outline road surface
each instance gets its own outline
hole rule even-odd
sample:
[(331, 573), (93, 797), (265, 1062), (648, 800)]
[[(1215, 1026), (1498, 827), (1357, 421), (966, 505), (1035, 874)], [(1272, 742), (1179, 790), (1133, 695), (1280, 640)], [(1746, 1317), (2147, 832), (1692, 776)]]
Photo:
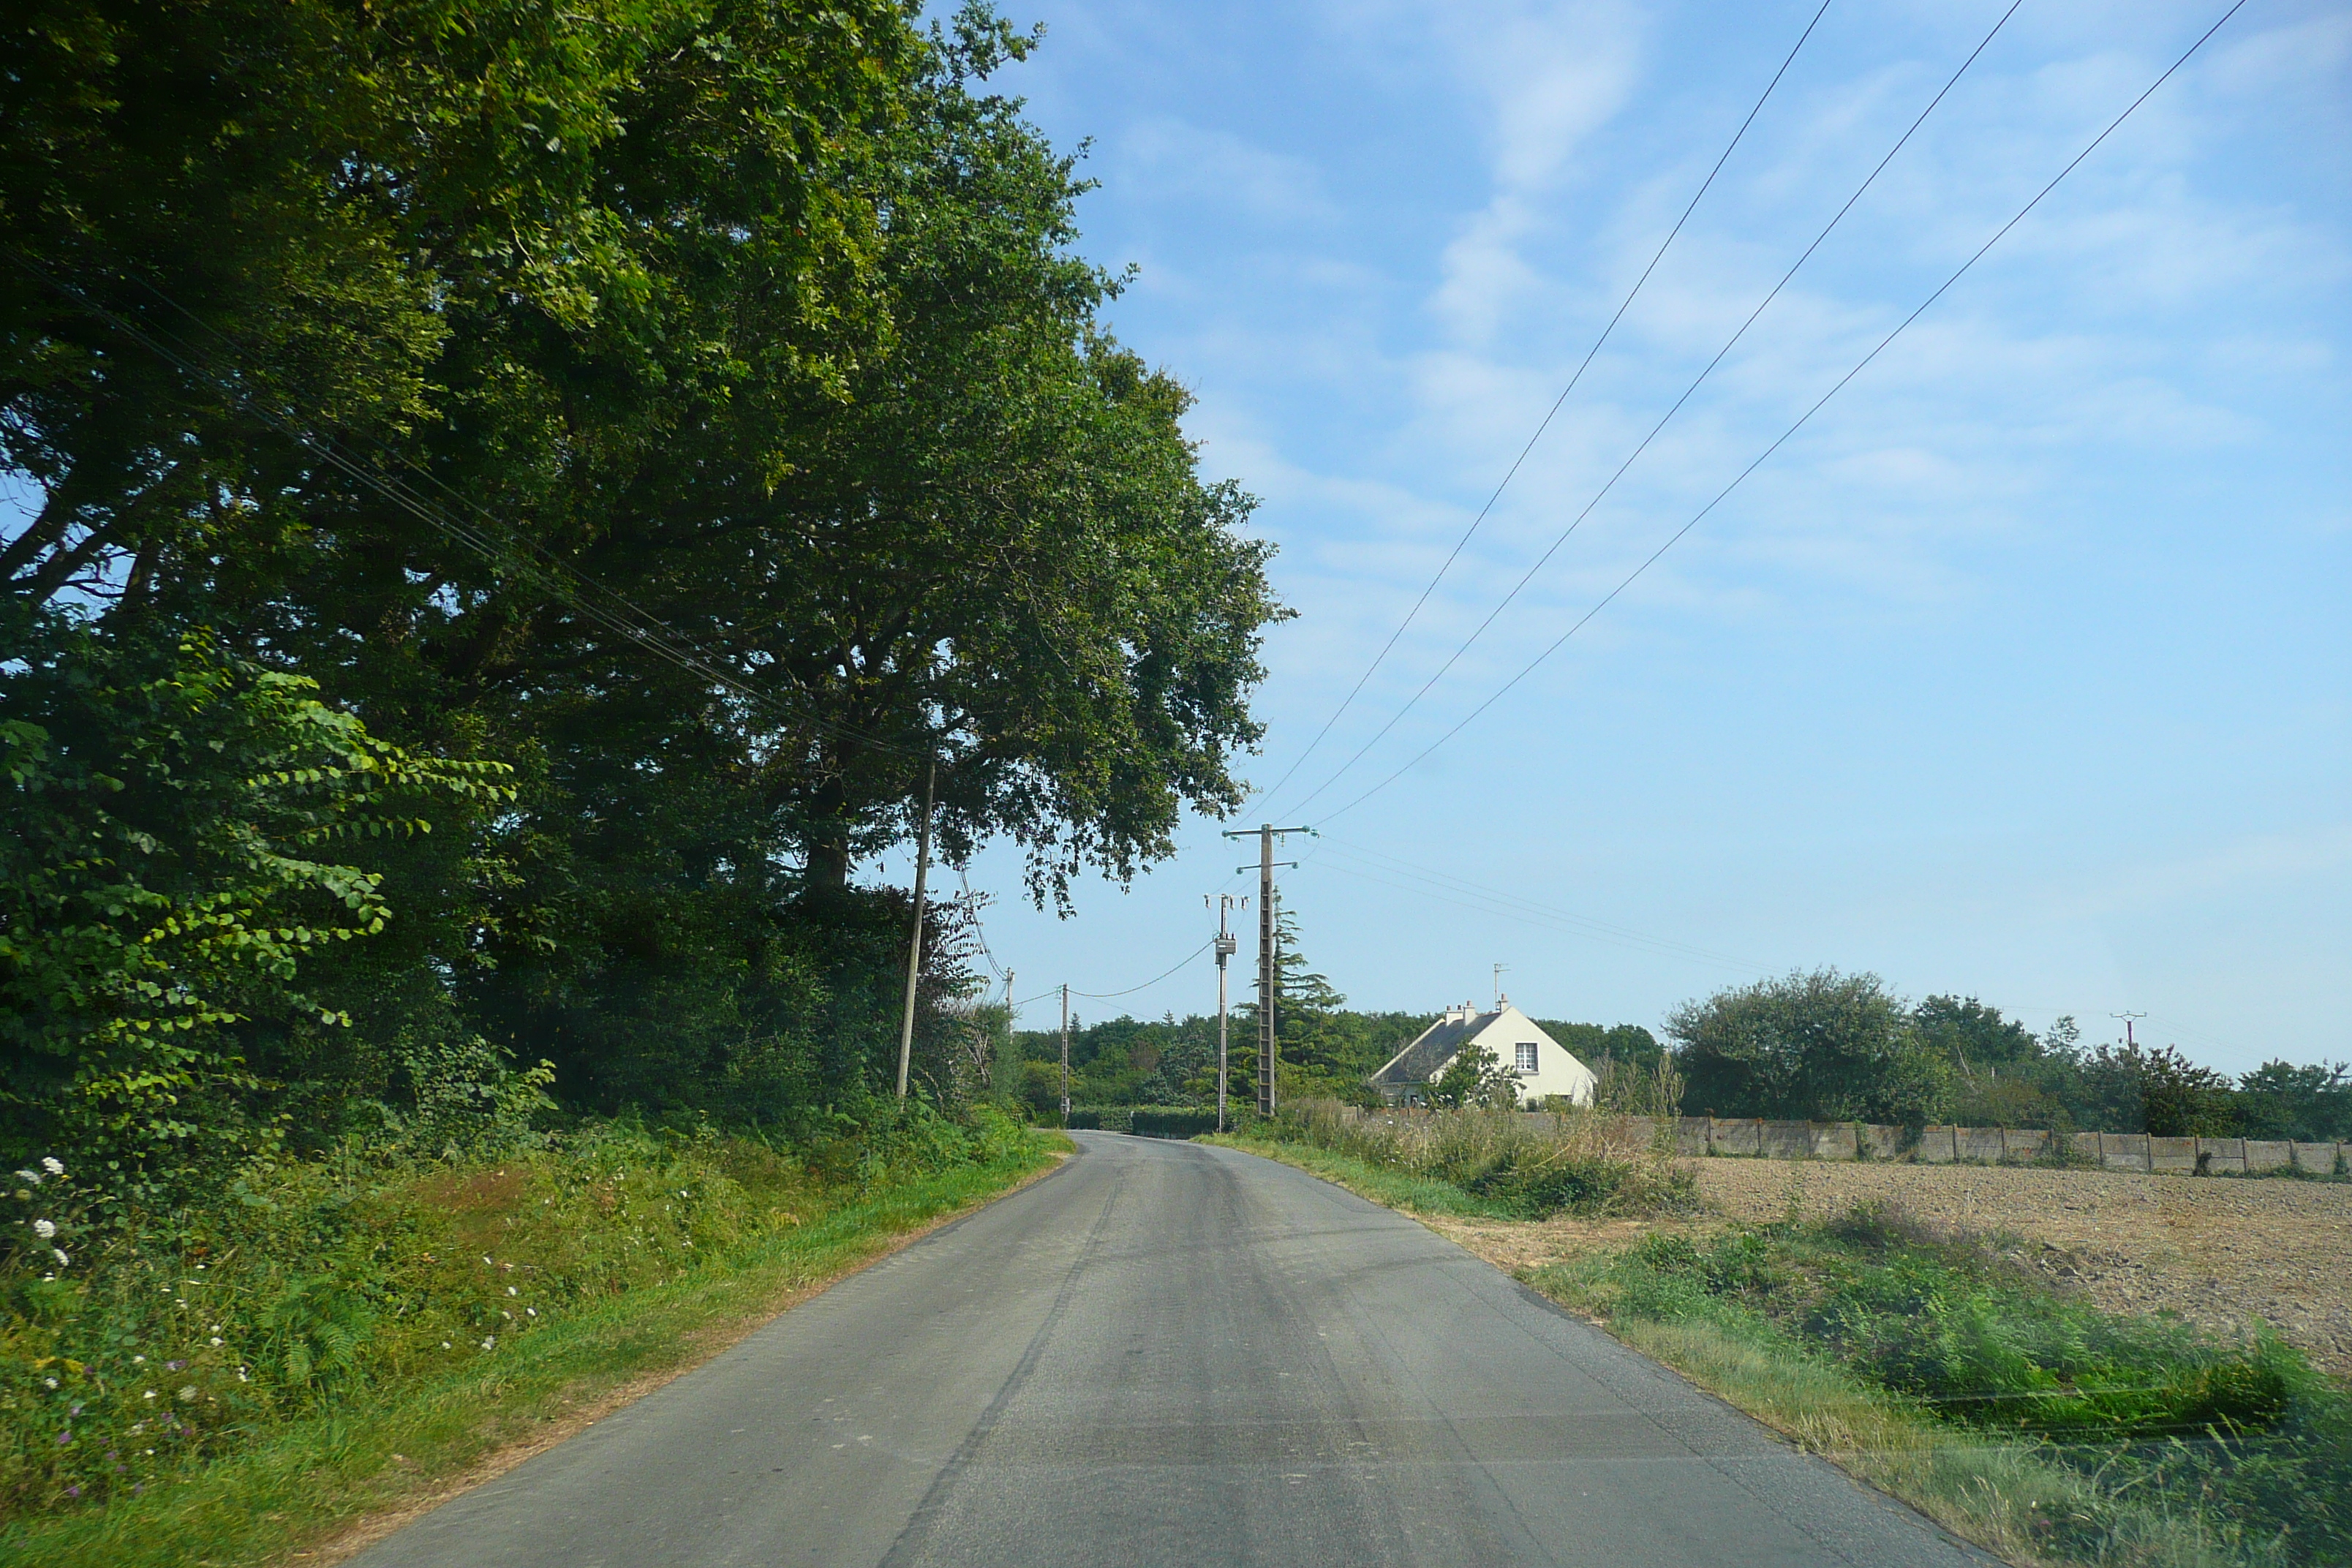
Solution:
[(1598, 1568), (1954, 1568), (1990, 1561), (1535, 1296), (1415, 1223), (1275, 1162), (1199, 1145), (1079, 1132), (1080, 1153), (1059, 1171), (807, 1301), (696, 1371), (384, 1540), (355, 1560), (363, 1568), (709, 1568), (802, 1564), (1148, 1568), (1159, 1564), (1591, 1564)]

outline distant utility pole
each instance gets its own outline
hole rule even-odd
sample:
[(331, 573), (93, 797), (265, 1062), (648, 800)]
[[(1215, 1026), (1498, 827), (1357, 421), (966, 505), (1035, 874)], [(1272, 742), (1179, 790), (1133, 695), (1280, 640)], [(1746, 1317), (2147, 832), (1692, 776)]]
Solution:
[[(1278, 1067), (1276, 1020), (1279, 977), (1276, 947), (1278, 931), (1275, 914), (1274, 849), (1276, 838), (1298, 832), (1314, 836), (1313, 828), (1302, 826), (1277, 828), (1267, 823), (1256, 830), (1260, 847), (1259, 870), (1259, 1019), (1258, 1109), (1261, 1115), (1270, 1117), (1276, 1110), (1276, 1077)], [(1225, 838), (1245, 837), (1245, 831), (1226, 831)]]
[(1226, 912), (1235, 906), (1246, 907), (1248, 900), (1229, 895), (1219, 895), (1217, 904), (1220, 924), (1214, 945), (1217, 971), (1218, 1013), (1217, 1131), (1226, 1131), (1228, 1077), (1227, 990), (1227, 964), (1237, 947), (1237, 940), (1227, 931)]
[(902, 1100), (908, 1094), (911, 1047), (919, 980), (921, 964), (927, 873), (932, 825), (935, 764), (928, 763), (919, 837), (919, 856), (914, 889), (914, 919), (905, 993), (896, 1091)]
[(2134, 1021), (2148, 1016), (2143, 1012), (2111, 1013), (2110, 1016), (2123, 1020), (2126, 1024), (2127, 1049), (2136, 1049), (2133, 1027)]
[(1061, 987), (1060, 1068), (1061, 1075), (1060, 1103), (1062, 1124), (1066, 1129), (1070, 1109), (1069, 1077), (1069, 987), (1066, 982)]

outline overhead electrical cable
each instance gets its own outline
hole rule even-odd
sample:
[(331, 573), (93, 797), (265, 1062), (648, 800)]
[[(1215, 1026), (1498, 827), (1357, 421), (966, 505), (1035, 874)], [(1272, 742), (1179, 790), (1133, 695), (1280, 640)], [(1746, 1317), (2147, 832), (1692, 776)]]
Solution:
[(1699, 186), (1525, 445), (1387, 641), (1310, 742), (1274, 784), (1256, 795), (1268, 797), (1280, 790), (1319, 745), (1388, 657), (1520, 469), (1691, 216), (1832, 2), (1823, 1)]
[(1972, 255), (1713, 498), (1563, 633), (1463, 719), (1395, 770), (1323, 819), (1335, 819), (1373, 796), (1462, 731), (1545, 661), (1688, 533), (1809, 421), (1983, 258), (2198, 51), (2246, 2), (2236, 0), (2218, 20)]
[(1994, 39), (2023, 2), (2014, 0), (1928, 103), (1733, 333), (1570, 521), (1455, 649), (1392, 716), (1318, 788), (1288, 809), (1295, 814), (1345, 775), (1409, 713), (1469, 650), (1536, 576), (1608, 495), (1842, 221)]
[(1184, 966), (1209, 951), (1213, 942), (1213, 938), (1191, 952), (1176, 964), (1154, 978), (1137, 985), (1106, 994), (1093, 994), (1072, 989), (1069, 995), (1106, 1000), (1131, 994), (1157, 984), (1171, 977), (1182, 970)]
[[(1493, 912), (1541, 922), (1603, 941), (1671, 952), (1676, 955), (1766, 973), (1769, 967), (1749, 960), (1595, 920), (1486, 886), (1455, 874), (1423, 867), (1388, 853), (1327, 836), (1319, 842), (1314, 863), (1367, 878), (1372, 871), (1423, 884), (1423, 889), (1403, 887), (1403, 890), (1447, 895), (1457, 900), (1474, 900)], [(1355, 856), (1366, 864), (1353, 868), (1327, 855)]]
[[(929, 753), (819, 716), (792, 710), (774, 693), (751, 685), (686, 641), (667, 622), (620, 593), (593, 581), (539, 544), (484, 532), (457, 520), (393, 475), (361, 461), (287, 413), (266, 406), (244, 384), (247, 378), (224, 374), (179, 336), (132, 320), (90, 298), (84, 290), (52, 275), (15, 247), (0, 247), (0, 252), (31, 276), (184, 374), (210, 384), (251, 416), (404, 512), (480, 554), (497, 570), (532, 580), (587, 619), (735, 697), (797, 725), (811, 727), (889, 752), (927, 759)], [(406, 458), (392, 452), (394, 460), (461, 502), (496, 530), (506, 529), (481, 503), (463, 496)], [(234, 351), (236, 345), (148, 281), (131, 280)]]

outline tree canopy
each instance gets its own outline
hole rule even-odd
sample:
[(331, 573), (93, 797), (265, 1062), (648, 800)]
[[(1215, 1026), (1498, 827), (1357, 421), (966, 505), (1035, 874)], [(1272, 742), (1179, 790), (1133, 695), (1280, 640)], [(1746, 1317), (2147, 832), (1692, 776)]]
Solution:
[[(1116, 342), (1104, 318), (1120, 280), (1076, 254), (1081, 174), (990, 84), (1035, 43), (977, 5), (924, 29), (905, 6), (692, 0), (429, 0), (142, 7), (113, 0), (44, 0), (0, 45), (0, 460), (31, 502), (0, 543), (0, 657), (33, 658), (69, 634), (100, 682), (169, 682), (152, 658), (199, 645), (255, 691), (280, 675), (417, 767), (507, 766), (499, 810), (444, 803), (432, 838), (379, 847), (371, 863), (404, 980), (347, 943), (300, 956), (304, 993), (377, 1037), (467, 1038), (556, 1065), (558, 1091), (580, 1105), (725, 1106), (763, 1116), (863, 1091), (887, 1043), (908, 910), (857, 871), (908, 832), (926, 774), (936, 767), (940, 849), (953, 862), (990, 837), (1025, 846), (1032, 896), (1065, 904), (1081, 870), (1127, 877), (1170, 851), (1182, 812), (1234, 806), (1263, 628), (1279, 616), (1244, 493), (1200, 474), (1181, 384)], [(206, 1026), (220, 1062), (247, 1059), (258, 1023), (242, 1015)], [(5, 804), (14, 830), (42, 809), (25, 773)], [(950, 962), (926, 981), (935, 1003), (970, 982)], [(295, 1121), (326, 1135), (330, 1092)]]

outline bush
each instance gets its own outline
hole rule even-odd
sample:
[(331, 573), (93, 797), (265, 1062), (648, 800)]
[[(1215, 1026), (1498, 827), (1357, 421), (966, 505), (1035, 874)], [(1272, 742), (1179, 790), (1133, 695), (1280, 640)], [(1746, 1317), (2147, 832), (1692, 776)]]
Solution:
[(1218, 1116), (1213, 1110), (1155, 1107), (1136, 1107), (1130, 1114), (1130, 1131), (1139, 1135), (1172, 1139), (1188, 1139), (1217, 1131)]

